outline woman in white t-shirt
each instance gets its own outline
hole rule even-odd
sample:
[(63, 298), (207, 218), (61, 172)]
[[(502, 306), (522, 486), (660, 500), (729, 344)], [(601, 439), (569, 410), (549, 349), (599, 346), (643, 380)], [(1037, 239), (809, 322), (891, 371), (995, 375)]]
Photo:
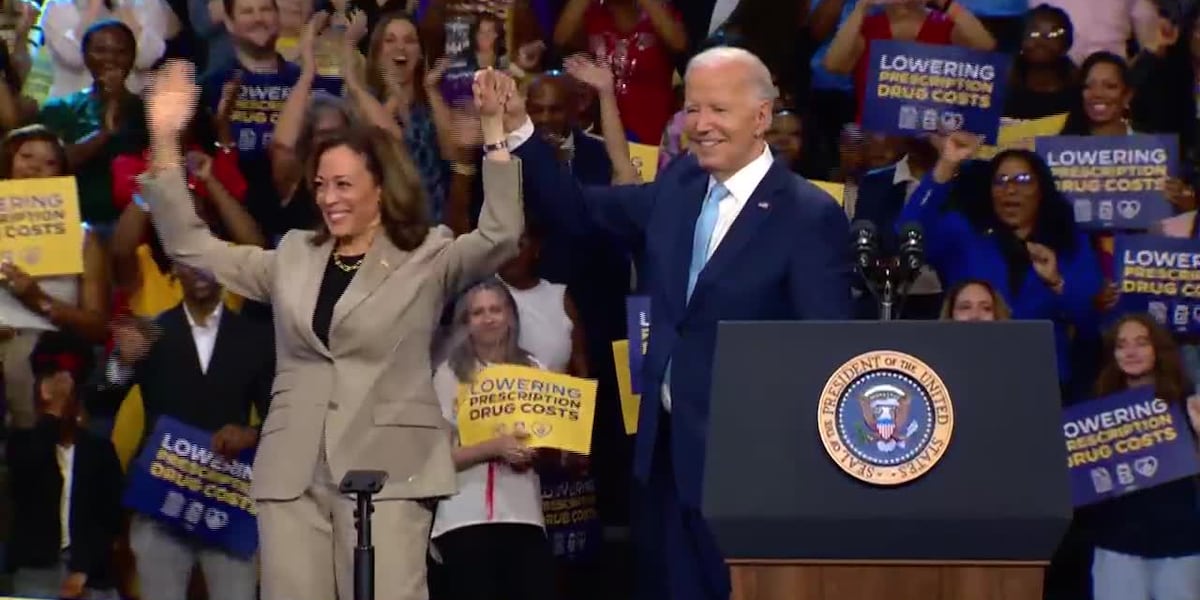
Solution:
[(482, 367), (491, 364), (515, 364), (544, 368), (531, 354), (518, 345), (520, 328), (515, 303), (507, 288), (497, 279), (488, 279), (467, 290), (455, 309), (454, 327), (447, 360), (435, 370), (434, 383), (444, 417), (449, 421), (454, 437), (453, 459), (458, 470), (459, 493), (438, 503), (432, 531), (431, 553), (441, 565), (439, 598), (473, 600), (520, 598), (524, 600), (551, 600), (554, 596), (554, 562), (544, 529), (540, 484), (537, 473), (532, 469), (536, 454), (521, 435), (503, 435), (473, 446), (458, 446), (457, 405), (459, 384), (470, 382)]

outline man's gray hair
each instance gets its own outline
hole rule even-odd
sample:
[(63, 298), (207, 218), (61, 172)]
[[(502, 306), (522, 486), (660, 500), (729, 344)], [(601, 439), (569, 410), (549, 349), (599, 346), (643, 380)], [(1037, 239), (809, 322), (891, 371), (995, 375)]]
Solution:
[(746, 68), (746, 75), (750, 83), (755, 89), (759, 99), (772, 102), (777, 98), (778, 93), (769, 70), (763, 62), (754, 54), (742, 48), (727, 46), (717, 46), (699, 53), (688, 62), (685, 73), (685, 80), (694, 68), (711, 66), (732, 62), (740, 63)]

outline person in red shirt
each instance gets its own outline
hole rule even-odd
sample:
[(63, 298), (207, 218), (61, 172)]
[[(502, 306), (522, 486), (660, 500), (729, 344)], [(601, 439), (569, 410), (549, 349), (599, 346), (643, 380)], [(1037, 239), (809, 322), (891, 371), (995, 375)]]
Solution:
[(935, 45), (958, 45), (973, 49), (989, 51), (995, 49), (996, 41), (979, 20), (960, 2), (953, 0), (933, 0), (927, 3), (923, 0), (860, 0), (834, 36), (824, 59), (824, 66), (830, 73), (854, 75), (858, 109), (856, 122), (861, 123), (866, 89), (867, 63), (871, 42), (879, 40), (909, 41)]
[(553, 36), (556, 46), (568, 50), (590, 50), (596, 59), (606, 60), (613, 68), (621, 117), (634, 142), (658, 144), (673, 112), (674, 98), (672, 87), (674, 56), (687, 50), (687, 37), (678, 11), (659, 0), (569, 0), (558, 20)]

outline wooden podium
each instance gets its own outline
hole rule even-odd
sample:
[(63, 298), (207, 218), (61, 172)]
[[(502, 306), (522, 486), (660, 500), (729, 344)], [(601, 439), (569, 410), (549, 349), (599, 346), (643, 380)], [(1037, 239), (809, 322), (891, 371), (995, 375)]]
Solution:
[(730, 560), (733, 592), (730, 600), (837, 600), (849, 598), (884, 598), (894, 600), (1042, 600), (1044, 563), (1028, 562), (952, 563), (874, 561), (851, 562), (834, 561)]
[[(719, 323), (718, 329), (701, 509), (724, 555), (731, 558), (733, 600), (1041, 600), (1044, 571), (1072, 516), (1051, 326), (1045, 322), (964, 323), (895, 321), (891, 322), (835, 322)], [(838, 466), (842, 463), (879, 469), (895, 463), (833, 459), (821, 439), (839, 426), (820, 426), (827, 414), (843, 414), (842, 430), (853, 431), (858, 419), (853, 409), (826, 410), (826, 399), (861, 403), (878, 388), (900, 389), (906, 398), (918, 398), (935, 388), (953, 408), (953, 431), (942, 456), (923, 475), (892, 485), (863, 480)], [(902, 357), (891, 364), (924, 363), (924, 370), (907, 380), (884, 360), (861, 359), (884, 352)], [(933, 388), (919, 389), (911, 381), (936, 381)], [(979, 359), (979, 348), (1005, 360)], [(843, 378), (842, 394), (826, 384)], [(850, 435), (836, 441), (844, 446), (856, 443)], [(919, 427), (930, 429), (930, 416)]]

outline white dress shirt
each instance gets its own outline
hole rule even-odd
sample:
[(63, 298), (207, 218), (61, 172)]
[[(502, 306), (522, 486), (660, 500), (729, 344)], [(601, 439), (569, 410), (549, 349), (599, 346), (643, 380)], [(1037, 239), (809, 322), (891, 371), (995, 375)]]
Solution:
[(60, 549), (65, 549), (69, 547), (71, 542), (70, 533), (70, 510), (73, 487), (73, 467), (75, 455), (75, 448), (74, 444), (66, 446), (58, 444), (56, 448), (57, 461), (63, 483), (60, 498), (60, 520), (61, 534)]
[(202, 372), (206, 374), (210, 363), (223, 311), (222, 303), (218, 302), (214, 310), (203, 325), (198, 325), (189, 310), (184, 305), (184, 311), (189, 324)]

